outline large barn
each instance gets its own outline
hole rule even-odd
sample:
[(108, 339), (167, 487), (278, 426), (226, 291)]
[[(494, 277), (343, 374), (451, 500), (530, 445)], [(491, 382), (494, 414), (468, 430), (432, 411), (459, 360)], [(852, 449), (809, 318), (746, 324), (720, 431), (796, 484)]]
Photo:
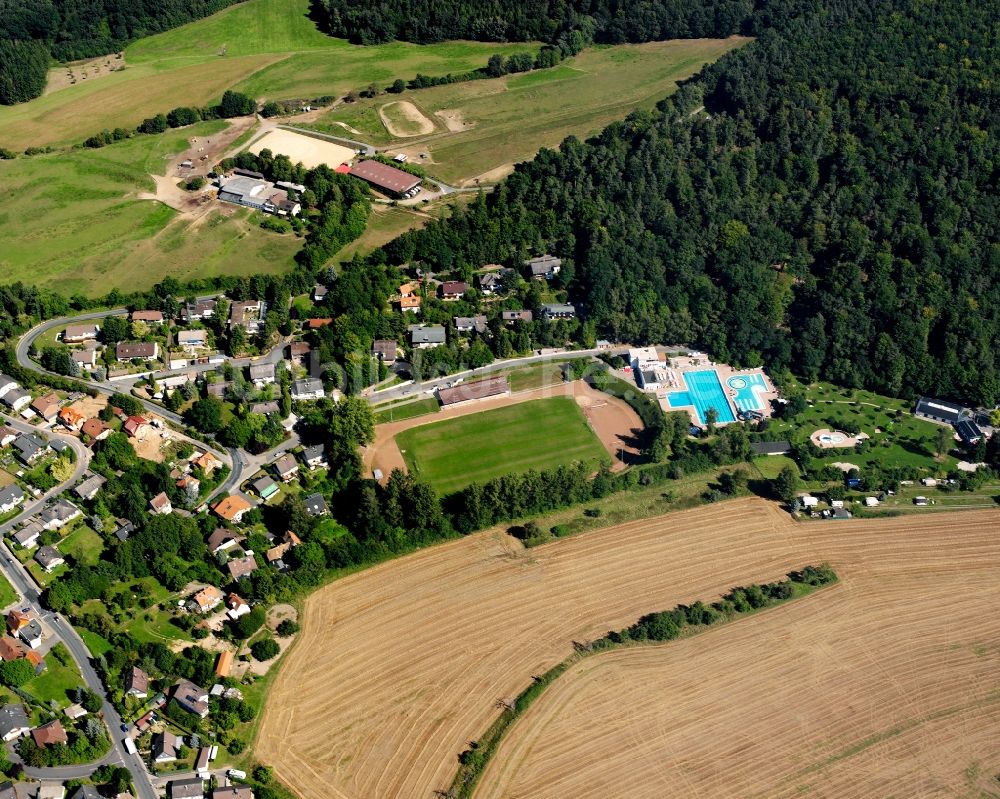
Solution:
[(391, 195), (401, 197), (408, 195), (412, 196), (421, 183), (420, 178), (403, 171), (374, 160), (366, 160), (356, 163), (350, 170), (349, 174), (364, 180), (379, 190)]

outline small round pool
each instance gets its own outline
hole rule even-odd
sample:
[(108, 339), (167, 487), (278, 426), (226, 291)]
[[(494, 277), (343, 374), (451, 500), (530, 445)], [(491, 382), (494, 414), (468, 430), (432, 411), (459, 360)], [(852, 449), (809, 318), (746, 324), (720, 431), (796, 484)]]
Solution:
[(727, 381), (729, 387), (738, 390), (746, 389), (749, 384), (745, 377), (736, 376), (734, 377), (730, 377)]

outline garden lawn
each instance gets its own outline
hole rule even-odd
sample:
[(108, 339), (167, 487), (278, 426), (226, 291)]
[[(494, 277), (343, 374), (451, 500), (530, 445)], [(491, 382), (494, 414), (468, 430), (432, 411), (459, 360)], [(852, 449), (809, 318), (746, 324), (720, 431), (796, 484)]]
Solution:
[(55, 654), (55, 648), (45, 655), (46, 669), (42, 674), (35, 677), (23, 686), (24, 690), (43, 702), (48, 703), (54, 700), (63, 708), (74, 702), (69, 693), (76, 688), (84, 685), (83, 677), (69, 658), (69, 654), (64, 645), (56, 644), (63, 647), (62, 651), (70, 665), (65, 665), (58, 660)]
[(588, 462), (595, 468), (608, 457), (606, 452), (588, 425), (582, 412), (572, 398), (558, 397), (523, 403), (413, 428), (397, 435), (396, 442), (411, 473), (431, 483), (438, 492), (447, 496), (473, 482), (483, 482), (503, 474), (549, 469), (576, 461)]
[(86, 629), (80, 628), (77, 631), (91, 653), (95, 658), (99, 657), (109, 651), (113, 648), (112, 644), (99, 634)]
[[(171, 609), (154, 608), (149, 611), (139, 612), (135, 617), (125, 628), (135, 639), (141, 643), (152, 642), (166, 644), (175, 640), (191, 642), (193, 638), (185, 631), (170, 622), (174, 615)], [(153, 615), (151, 620), (146, 619), (147, 613)]]
[(76, 563), (91, 565), (96, 564), (104, 547), (103, 539), (92, 529), (85, 525), (79, 527), (60, 542), (59, 549), (65, 555), (70, 555)]
[(8, 607), (13, 604), (18, 600), (18, 596), (6, 578), (0, 575), (0, 609)]

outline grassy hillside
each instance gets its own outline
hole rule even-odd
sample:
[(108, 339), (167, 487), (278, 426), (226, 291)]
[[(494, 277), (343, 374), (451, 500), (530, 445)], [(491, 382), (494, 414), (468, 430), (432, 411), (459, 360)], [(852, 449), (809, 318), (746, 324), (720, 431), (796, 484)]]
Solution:
[(464, 42), (425, 46), (397, 43), (365, 48), (323, 35), (307, 17), (308, 0), (250, 0), (213, 16), (134, 43), (125, 52), (126, 69), (59, 89), (31, 102), (0, 109), (0, 145), (19, 150), (31, 145), (75, 143), (106, 127), (133, 126), (149, 115), (180, 105), (202, 105), (217, 100), (225, 89), (236, 86), (261, 98), (310, 97), (364, 88), (371, 82), (413, 77), (419, 72), (434, 76), (484, 66), (490, 54), (537, 50), (534, 44), (504, 45)]
[(726, 40), (683, 40), (590, 49), (556, 68), (493, 80), (443, 86), (403, 94), (400, 98), (413, 102), (436, 127), (434, 134), (417, 138), (394, 138), (380, 119), (379, 109), (398, 98), (385, 96), (334, 109), (314, 127), (343, 136), (344, 124), (357, 130), (364, 139), (380, 145), (402, 147), (415, 158), (426, 151), (434, 162), (431, 173), (455, 184), (482, 174), (491, 181), (500, 175), (491, 173), (532, 157), (541, 147), (556, 147), (567, 135), (588, 136), (636, 108), (649, 107), (675, 90), (677, 81), (694, 75), (704, 64), (749, 41), (736, 37)]
[(185, 148), (186, 136), (209, 134), (227, 123), (213, 122), (155, 137), (144, 137), (115, 144), (96, 151), (82, 150), (0, 162), (0, 184), (19, 201), (6, 204), (0, 215), (0, 227), (5, 231), (4, 245), (0, 250), (0, 273), (5, 281), (23, 280), (39, 285), (47, 285), (69, 294), (98, 295), (116, 287), (126, 290), (147, 288), (168, 275), (184, 279), (224, 274), (284, 271), (302, 242), (298, 238), (270, 233), (248, 222), (248, 209), (212, 213), (195, 230), (174, 211), (157, 202), (135, 199), (137, 194), (155, 189), (149, 173), (162, 171), (162, 159)]

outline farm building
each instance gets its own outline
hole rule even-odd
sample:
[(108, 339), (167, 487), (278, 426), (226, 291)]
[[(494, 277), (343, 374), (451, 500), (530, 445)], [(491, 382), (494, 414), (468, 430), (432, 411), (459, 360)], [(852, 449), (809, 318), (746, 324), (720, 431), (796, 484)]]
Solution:
[(509, 396), (510, 389), (506, 376), (501, 376), (460, 384), (451, 388), (439, 390), (438, 397), (442, 407), (454, 407), (467, 402), (501, 396)]
[(421, 179), (406, 172), (373, 160), (366, 160), (358, 163), (351, 167), (349, 174), (364, 180), (377, 189), (393, 196), (401, 197), (412, 194), (420, 185)]
[(962, 419), (954, 424), (955, 431), (966, 445), (976, 445), (984, 436), (983, 432), (975, 422), (969, 419)]
[(281, 216), (297, 216), (301, 210), (301, 206), (298, 202), (290, 200), (286, 191), (274, 187), (267, 181), (252, 177), (242, 175), (230, 179), (220, 187), (218, 197), (222, 201), (241, 205)]

